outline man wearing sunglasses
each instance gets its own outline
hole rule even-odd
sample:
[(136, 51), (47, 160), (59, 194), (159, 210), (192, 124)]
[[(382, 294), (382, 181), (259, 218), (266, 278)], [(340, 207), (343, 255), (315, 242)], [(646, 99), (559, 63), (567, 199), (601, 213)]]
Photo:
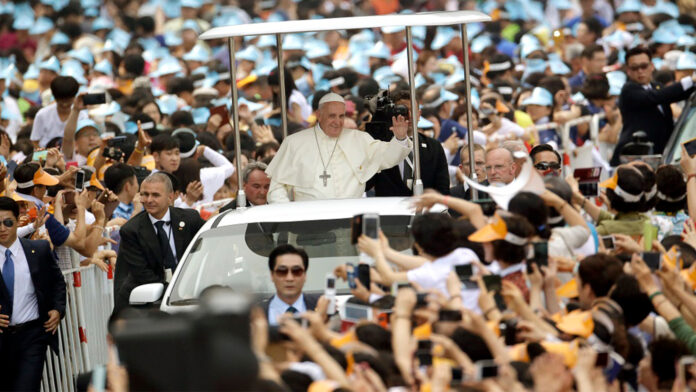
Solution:
[(287, 244), (276, 247), (269, 255), (269, 268), (271, 275), (271, 279), (276, 288), (276, 294), (260, 304), (268, 318), (269, 325), (278, 325), (278, 317), (286, 313), (299, 314), (316, 308), (319, 295), (313, 294), (304, 294), (302, 291), (307, 277), (308, 261), (308, 254), (302, 249)]
[(0, 354), (0, 390), (22, 390), (39, 391), (47, 345), (51, 347), (56, 354), (58, 349), (58, 337), (56, 333), (61, 319), (65, 315), (66, 293), (66, 284), (53, 253), (48, 242), (43, 240), (29, 240), (17, 237), (19, 207), (16, 201), (7, 197), (0, 197)]
[(627, 51), (625, 56), (626, 70), (628, 80), (622, 88), (618, 103), (623, 121), (623, 128), (611, 162), (611, 166), (616, 166), (620, 163), (619, 158), (623, 147), (632, 140), (632, 135), (638, 131), (643, 131), (648, 135), (647, 139), (654, 144), (653, 154), (661, 154), (673, 130), (674, 122), (670, 104), (687, 99), (694, 90), (694, 82), (696, 78), (696, 74), (685, 77), (667, 87), (651, 81), (654, 68), (651, 58), (651, 51), (647, 48), (639, 46)]
[(531, 150), (530, 155), (533, 161), (536, 171), (542, 176), (560, 176), (562, 172), (561, 169), (561, 158), (558, 152), (554, 150), (552, 146), (548, 144), (541, 144), (536, 146)]

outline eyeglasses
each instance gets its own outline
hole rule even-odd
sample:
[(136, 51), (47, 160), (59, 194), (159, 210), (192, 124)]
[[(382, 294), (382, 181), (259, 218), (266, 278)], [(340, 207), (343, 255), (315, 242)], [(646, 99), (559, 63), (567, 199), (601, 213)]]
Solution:
[(492, 166), (489, 165), (485, 166), (485, 171), (489, 172), (493, 172), (493, 171), (497, 172), (505, 170), (509, 168), (509, 165), (494, 165)]
[(274, 274), (275, 274), (280, 277), (287, 276), (289, 272), (290, 273), (295, 277), (300, 277), (304, 275), (305, 271), (303, 268), (299, 267), (294, 267), (290, 268), (284, 267), (281, 266), (274, 270)]
[(632, 71), (645, 70), (650, 66), (650, 63), (640, 63), (642, 64), (638, 64), (630, 66), (629, 65), (629, 69)]
[(15, 221), (9, 218), (5, 219), (0, 222), (5, 226), (9, 228), (13, 227), (15, 225)]
[(543, 170), (543, 171), (551, 169), (552, 170), (559, 170), (561, 167), (560, 163), (554, 162), (539, 162), (533, 166), (538, 170)]

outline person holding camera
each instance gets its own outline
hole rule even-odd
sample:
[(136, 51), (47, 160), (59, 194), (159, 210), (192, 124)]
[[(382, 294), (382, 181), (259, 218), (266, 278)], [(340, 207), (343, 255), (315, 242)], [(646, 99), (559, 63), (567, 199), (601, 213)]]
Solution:
[[(424, 189), (434, 189), (443, 194), (449, 194), (449, 176), (447, 160), (442, 146), (438, 141), (425, 135), (420, 131), (418, 138), (420, 153), (420, 173)], [(408, 156), (392, 168), (386, 169), (378, 173), (368, 182), (367, 189), (374, 187), (376, 196), (412, 196), (414, 182), (414, 159), (413, 152), (409, 152)], [(405, 106), (408, 111), (408, 128), (409, 140), (413, 135), (413, 127), (410, 110), (411, 106), (409, 90), (402, 90), (393, 94), (391, 98), (397, 106)], [(420, 109), (416, 117), (416, 123), (420, 117)]]
[(286, 313), (299, 314), (315, 309), (320, 295), (312, 294), (306, 294), (302, 292), (307, 276), (309, 258), (306, 251), (288, 244), (277, 246), (270, 252), (268, 264), (272, 280), (276, 290), (276, 294), (260, 304), (267, 318), (270, 325), (278, 325), (278, 318)]
[(336, 93), (328, 93), (319, 101), (318, 122), (314, 127), (303, 130), (287, 137), (269, 166), (266, 172), (272, 179), (268, 196), (269, 203), (318, 199), (357, 198), (363, 195), (367, 181), (377, 172), (397, 165), (407, 157), (412, 148), (412, 143), (407, 137), (408, 125), (407, 120), (401, 116), (392, 119), (393, 123), (392, 130), (394, 137), (388, 142), (374, 140), (369, 134), (357, 130), (344, 128), (346, 105), (344, 98)]
[(98, 148), (102, 143), (99, 130), (96, 123), (88, 118), (82, 118), (80, 114), (84, 112), (85, 106), (83, 99), (85, 94), (81, 94), (72, 102), (72, 109), (65, 125), (63, 136), (62, 151), (66, 160), (76, 161), (79, 167), (88, 164), (93, 165), (95, 162), (88, 162), (88, 157), (92, 151)]
[(78, 111), (74, 102), (79, 89), (79, 84), (73, 77), (67, 76), (57, 76), (51, 83), (51, 92), (56, 102), (40, 109), (37, 113), (33, 124), (30, 138), (35, 147), (46, 147), (49, 142), (53, 139), (63, 137), (65, 127), (67, 126), (70, 118), (74, 115), (74, 120), (84, 120), (88, 118), (87, 112), (83, 111), (85, 105), (82, 105)]

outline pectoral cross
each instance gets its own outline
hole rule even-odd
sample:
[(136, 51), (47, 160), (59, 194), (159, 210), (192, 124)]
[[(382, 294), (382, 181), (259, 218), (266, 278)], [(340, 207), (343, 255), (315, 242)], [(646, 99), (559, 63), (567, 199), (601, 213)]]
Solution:
[(327, 179), (331, 177), (326, 171), (327, 170), (324, 170), (322, 175), (318, 176), (323, 180), (323, 186), (326, 187), (327, 185)]

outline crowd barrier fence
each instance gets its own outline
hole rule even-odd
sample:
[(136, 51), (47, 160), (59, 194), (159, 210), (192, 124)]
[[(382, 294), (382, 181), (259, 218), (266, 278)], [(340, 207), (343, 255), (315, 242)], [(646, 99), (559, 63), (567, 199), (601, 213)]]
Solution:
[[(563, 157), (563, 176), (568, 176), (573, 168), (581, 167), (574, 164), (575, 159), (572, 153), (577, 147), (570, 139), (570, 131), (572, 127), (582, 124), (589, 124), (589, 141), (585, 143), (587, 145), (589, 142), (591, 148), (600, 148), (599, 137), (599, 122), (606, 117), (606, 113), (596, 113), (598, 114), (589, 115), (570, 120), (561, 124), (555, 122), (532, 126), (527, 129), (537, 131), (552, 129), (556, 131), (559, 135), (561, 140), (560, 152)], [(586, 167), (584, 164), (582, 167)]]
[[(65, 314), (56, 333), (59, 337), (58, 353), (54, 354), (48, 347), (41, 385), (42, 392), (75, 392), (75, 382), (79, 374), (92, 370), (95, 365), (105, 364), (108, 358), (107, 333), (107, 323), (114, 305), (113, 272), (111, 265), (106, 273), (93, 265), (80, 267), (81, 256), (76, 251), (71, 250), (71, 264), (75, 267), (62, 271), (66, 286), (66, 305)], [(109, 227), (104, 232), (104, 236), (110, 237), (112, 232), (117, 231), (119, 227)]]

